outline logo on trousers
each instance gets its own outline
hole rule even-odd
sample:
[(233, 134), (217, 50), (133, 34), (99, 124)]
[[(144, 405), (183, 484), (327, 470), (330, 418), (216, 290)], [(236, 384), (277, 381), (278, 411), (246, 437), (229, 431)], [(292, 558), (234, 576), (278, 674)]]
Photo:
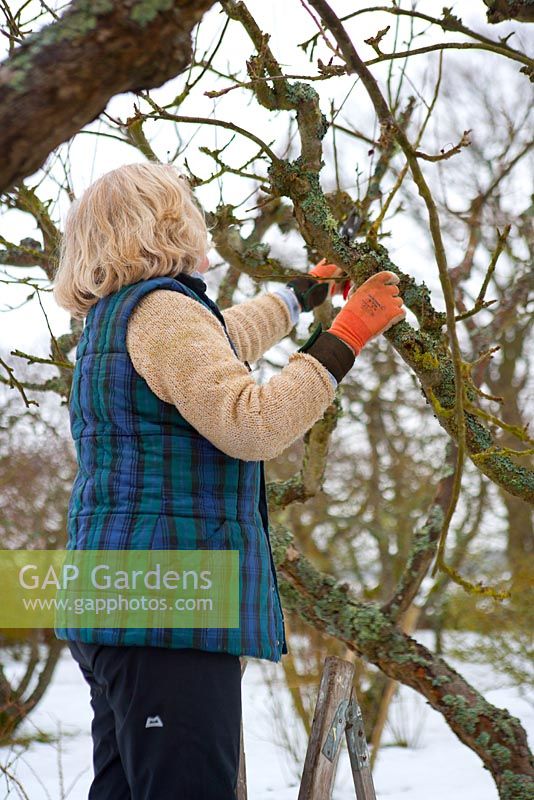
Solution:
[(163, 723), (160, 717), (161, 716), (148, 716), (146, 721), (145, 728), (163, 727)]

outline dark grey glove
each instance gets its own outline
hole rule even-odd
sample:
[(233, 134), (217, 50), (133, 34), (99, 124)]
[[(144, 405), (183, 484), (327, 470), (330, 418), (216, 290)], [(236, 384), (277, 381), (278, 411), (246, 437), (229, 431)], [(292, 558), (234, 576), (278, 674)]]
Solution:
[(286, 285), (292, 288), (303, 311), (309, 311), (323, 303), (328, 295), (329, 287), (327, 281), (316, 281), (313, 277), (302, 275), (290, 280)]

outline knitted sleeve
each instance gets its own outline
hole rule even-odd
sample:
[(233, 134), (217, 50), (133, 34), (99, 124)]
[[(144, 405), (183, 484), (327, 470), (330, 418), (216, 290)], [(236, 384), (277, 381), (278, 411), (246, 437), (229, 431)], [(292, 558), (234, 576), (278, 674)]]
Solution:
[(222, 311), (229, 334), (236, 347), (240, 359), (244, 361), (253, 362), (260, 358), (267, 350), (289, 334), (294, 325), (287, 303), (278, 295), (274, 293), (266, 293), (228, 308)]
[(326, 368), (310, 354), (297, 352), (290, 355), (289, 362), (282, 370), (263, 385), (257, 384), (245, 365), (235, 356), (220, 321), (196, 300), (174, 291), (156, 290), (144, 297), (135, 308), (128, 321), (127, 348), (135, 369), (147, 382), (153, 392), (163, 401), (174, 404), (187, 421), (216, 447), (232, 457), (244, 460), (266, 460), (276, 457), (320, 419), (334, 398), (335, 391)]

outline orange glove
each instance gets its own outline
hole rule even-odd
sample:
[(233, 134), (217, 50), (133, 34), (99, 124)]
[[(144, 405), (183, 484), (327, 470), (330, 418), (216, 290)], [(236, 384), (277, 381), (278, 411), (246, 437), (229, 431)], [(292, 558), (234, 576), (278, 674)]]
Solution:
[[(324, 257), (308, 274), (318, 279), (330, 279), (335, 277), (339, 277), (345, 274), (341, 268), (333, 264), (329, 264)], [(345, 300), (352, 282), (348, 279), (344, 281), (331, 281), (330, 295), (342, 294)]]
[(395, 273), (388, 271), (382, 271), (373, 275), (358, 288), (353, 288), (346, 303), (337, 315), (332, 325), (327, 331), (341, 339), (352, 348), (357, 355), (368, 341), (379, 335), (404, 318), (406, 314), (406, 310), (402, 308), (403, 301), (399, 294), (398, 283), (400, 279)]

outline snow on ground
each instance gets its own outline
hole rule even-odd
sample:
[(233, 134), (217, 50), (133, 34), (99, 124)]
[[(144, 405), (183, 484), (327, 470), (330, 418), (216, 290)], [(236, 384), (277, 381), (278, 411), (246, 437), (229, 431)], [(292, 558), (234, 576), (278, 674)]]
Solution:
[[(374, 774), (375, 785), (379, 800), (479, 800), (498, 800), (492, 779), (476, 756), (459, 742), (439, 715), (416, 693), (402, 687), (394, 703), (388, 728)], [(11, 771), (15, 773), (30, 800), (85, 800), (91, 779), (91, 755), (89, 691), (68, 651), (63, 654), (52, 684), (44, 699), (19, 734), (29, 734), (38, 729), (60, 737), (60, 745), (33, 743), (28, 750), (17, 753), (0, 748), (0, 763), (4, 766), (12, 761)], [(243, 681), (243, 711), (248, 783), (250, 800), (297, 800), (300, 769), (304, 759), (306, 741), (295, 718), (284, 683), (281, 665), (250, 660)], [(519, 717), (531, 736), (534, 732), (534, 707), (522, 699), (517, 689), (506, 684), (506, 680), (485, 667), (460, 664), (459, 669), (492, 703), (507, 708), (514, 715)], [(346, 748), (342, 747), (333, 800), (355, 800)], [(24, 796), (13, 789), (8, 793), (4, 779), (0, 779), (0, 800)], [(391, 742), (405, 739), (411, 747), (392, 746)]]

